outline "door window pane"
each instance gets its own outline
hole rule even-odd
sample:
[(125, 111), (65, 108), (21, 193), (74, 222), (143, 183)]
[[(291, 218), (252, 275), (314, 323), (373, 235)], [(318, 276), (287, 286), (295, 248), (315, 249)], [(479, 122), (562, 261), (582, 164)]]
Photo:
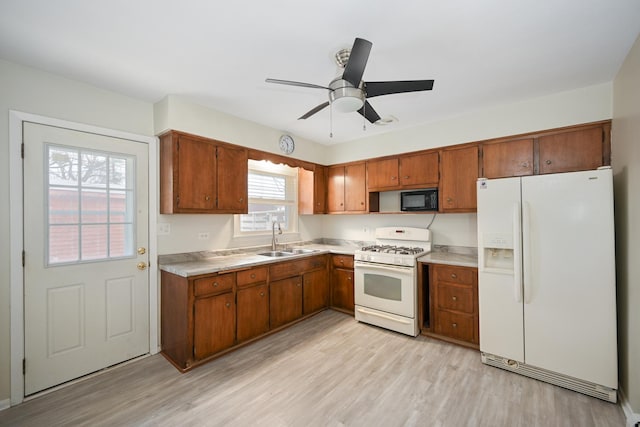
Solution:
[(135, 215), (135, 159), (132, 157), (70, 147), (47, 145), (48, 170), (45, 176), (47, 180), (48, 242), (47, 265), (105, 260), (115, 258), (134, 257)]

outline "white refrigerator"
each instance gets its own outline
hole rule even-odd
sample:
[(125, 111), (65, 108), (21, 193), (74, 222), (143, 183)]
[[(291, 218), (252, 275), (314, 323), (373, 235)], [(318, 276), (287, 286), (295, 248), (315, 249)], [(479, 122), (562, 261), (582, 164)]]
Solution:
[(615, 280), (613, 194), (612, 172), (609, 167), (599, 170), (501, 179), (479, 179), (477, 183), (477, 214), (478, 232), (480, 349), (483, 363), (505, 369), (609, 401), (616, 402), (617, 375), (616, 296)]

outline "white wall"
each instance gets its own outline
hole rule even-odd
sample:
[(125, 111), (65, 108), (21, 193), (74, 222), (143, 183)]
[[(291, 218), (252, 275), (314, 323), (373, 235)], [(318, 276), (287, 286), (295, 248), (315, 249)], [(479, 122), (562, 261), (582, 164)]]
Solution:
[(614, 173), (616, 229), (617, 283), (618, 291), (619, 343), (620, 359), (620, 382), (631, 409), (638, 417), (636, 421), (640, 421), (640, 263), (640, 226), (639, 222), (640, 216), (640, 38), (638, 38), (614, 81), (614, 94), (612, 136), (612, 162)]
[(0, 242), (0, 403), (10, 398), (10, 312), (9, 307), (10, 295), (9, 188), (9, 110), (15, 110), (145, 135), (153, 135), (153, 104), (120, 95), (46, 73), (0, 60), (0, 201), (0, 234), (2, 238)]
[(448, 119), (419, 126), (413, 128), (366, 138), (356, 141), (331, 146), (327, 158), (328, 164), (332, 164), (394, 154), (400, 152), (407, 152), (524, 133), (571, 125), (608, 119), (612, 118), (612, 83), (607, 83), (555, 94), (513, 104), (503, 105), (476, 111)]
[[(278, 153), (278, 141), (283, 132), (254, 123), (189, 102), (178, 96), (168, 96), (154, 105), (155, 119), (154, 128), (157, 135), (169, 129), (178, 130), (264, 151)], [(271, 239), (267, 237), (248, 239), (237, 239), (233, 237), (233, 215), (159, 215), (158, 222), (170, 224), (171, 234), (159, 236), (158, 241), (159, 254), (175, 253), (269, 244)], [(325, 163), (327, 148), (323, 145), (298, 137), (294, 135), (296, 145), (294, 154), (295, 158), (317, 163)], [(308, 240), (322, 237), (322, 223), (320, 217), (304, 216), (300, 218), (298, 234), (279, 237), (279, 241)], [(209, 232), (210, 240), (200, 240), (196, 237), (202, 232)]]

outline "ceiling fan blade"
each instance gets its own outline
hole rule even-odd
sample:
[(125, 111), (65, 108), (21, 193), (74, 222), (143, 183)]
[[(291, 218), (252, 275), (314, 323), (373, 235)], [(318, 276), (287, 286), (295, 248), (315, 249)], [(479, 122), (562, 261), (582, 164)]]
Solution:
[(303, 87), (310, 88), (324, 89), (331, 90), (327, 87), (313, 84), (301, 82), (287, 80), (283, 80), (267, 78), (265, 82), (269, 83), (273, 83), (287, 85)]
[(302, 116), (298, 118), (298, 120), (302, 119), (306, 119), (320, 111), (329, 105), (329, 104), (328, 100), (327, 102), (321, 104), (315, 107), (306, 113)]
[(358, 113), (364, 116), (369, 122), (374, 123), (379, 120), (380, 120), (380, 117), (367, 100), (366, 102), (365, 100), (365, 104), (360, 110), (359, 108)]
[(343, 73), (343, 79), (351, 83), (355, 87), (359, 86), (367, 63), (372, 44), (372, 43), (364, 39), (356, 38), (352, 47), (347, 64)]
[(409, 81), (395, 81), (373, 82), (363, 82), (364, 88), (367, 98), (383, 95), (408, 92), (419, 91), (432, 90), (434, 82), (434, 80), (413, 80)]

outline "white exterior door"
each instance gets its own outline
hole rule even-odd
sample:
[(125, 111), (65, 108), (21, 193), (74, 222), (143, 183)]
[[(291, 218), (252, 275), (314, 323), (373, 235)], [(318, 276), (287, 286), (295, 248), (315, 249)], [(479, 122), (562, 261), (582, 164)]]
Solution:
[(25, 255), (24, 288), (25, 360), (25, 395), (29, 395), (149, 352), (148, 199), (148, 144), (56, 127), (24, 122), (24, 245)]

